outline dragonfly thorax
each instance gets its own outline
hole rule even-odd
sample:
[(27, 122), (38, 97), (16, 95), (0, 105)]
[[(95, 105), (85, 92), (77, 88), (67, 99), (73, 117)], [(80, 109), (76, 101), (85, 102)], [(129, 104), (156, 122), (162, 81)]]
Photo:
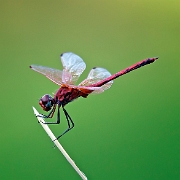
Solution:
[(63, 106), (67, 104), (75, 99), (76, 99), (81, 96), (81, 91), (79, 89), (72, 87), (71, 87), (67, 85), (62, 85), (61, 87), (56, 93), (54, 97), (54, 99), (55, 99), (63, 105)]

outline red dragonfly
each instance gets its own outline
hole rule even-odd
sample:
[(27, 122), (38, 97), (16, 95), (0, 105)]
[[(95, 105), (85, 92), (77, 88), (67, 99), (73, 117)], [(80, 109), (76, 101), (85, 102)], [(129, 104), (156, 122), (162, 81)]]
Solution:
[(74, 123), (72, 119), (68, 113), (65, 109), (64, 106), (70, 102), (80, 97), (86, 98), (90, 94), (97, 93), (101, 93), (105, 90), (111, 87), (113, 80), (123, 75), (148, 64), (152, 63), (158, 59), (158, 57), (150, 58), (141, 61), (113, 75), (110, 74), (110, 72), (103, 68), (97, 67), (92, 68), (85, 80), (81, 82), (78, 86), (74, 85), (86, 67), (86, 65), (82, 59), (82, 58), (75, 54), (71, 52), (67, 52), (60, 55), (61, 60), (63, 67), (62, 71), (55, 69), (47, 67), (36, 65), (31, 65), (30, 68), (42, 74), (55, 83), (60, 86), (60, 87), (52, 98), (50, 95), (46, 94), (40, 98), (39, 103), (43, 110), (51, 112), (47, 115), (43, 115), (40, 117), (47, 118), (52, 118), (56, 109), (56, 105), (58, 110), (57, 115), (57, 122), (45, 122), (45, 124), (60, 124), (60, 106), (63, 110), (68, 124), (68, 129), (66, 130), (60, 135), (56, 138), (59, 139), (63, 135), (74, 127)]

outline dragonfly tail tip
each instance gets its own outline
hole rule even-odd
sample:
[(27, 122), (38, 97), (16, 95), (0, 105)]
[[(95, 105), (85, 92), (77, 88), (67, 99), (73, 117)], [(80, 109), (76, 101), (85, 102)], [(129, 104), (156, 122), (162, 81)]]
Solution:
[(159, 59), (159, 57), (155, 57), (151, 59), (153, 59), (153, 62)]

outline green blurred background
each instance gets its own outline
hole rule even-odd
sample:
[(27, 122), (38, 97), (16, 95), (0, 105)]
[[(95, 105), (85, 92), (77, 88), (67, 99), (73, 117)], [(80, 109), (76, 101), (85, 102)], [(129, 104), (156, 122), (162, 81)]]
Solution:
[[(59, 55), (63, 52), (71, 51), (82, 57), (88, 66), (78, 82), (85, 78), (92, 67), (97, 66), (103, 67), (114, 73), (135, 63), (145, 58), (159, 56), (158, 61), (117, 79), (109, 90), (99, 95), (91, 95), (86, 99), (80, 98), (67, 106), (67, 110), (75, 122), (75, 128), (59, 140), (80, 169), (85, 173), (88, 179), (99, 180), (153, 180), (176, 180), (180, 179), (180, 97), (179, 93), (180, 85), (179, 59), (180, 55), (180, 1), (147, 0), (95, 1), (72, 1), (68, 0), (52, 1), (38, 1), (9, 0), (0, 2), (0, 58), (1, 98), (0, 105), (1, 109), (0, 142), (0, 179), (35, 179), (72, 180), (81, 179), (57, 149), (53, 149), (53, 144), (42, 128), (37, 122), (32, 110), (32, 106), (36, 107), (40, 113), (44, 113), (38, 105), (39, 98), (46, 93), (53, 94), (59, 87), (35, 71), (30, 70), (29, 65), (36, 64), (62, 69)], [(67, 126), (63, 113), (61, 119), (63, 124), (50, 127), (57, 137)]]

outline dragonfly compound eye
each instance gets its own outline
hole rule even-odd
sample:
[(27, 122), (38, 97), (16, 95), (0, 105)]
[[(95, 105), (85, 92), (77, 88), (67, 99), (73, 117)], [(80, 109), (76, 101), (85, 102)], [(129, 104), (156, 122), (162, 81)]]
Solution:
[(51, 109), (54, 103), (53, 98), (49, 95), (47, 94), (42, 97), (41, 98), (39, 102), (40, 106), (44, 109), (42, 110), (49, 111)]

